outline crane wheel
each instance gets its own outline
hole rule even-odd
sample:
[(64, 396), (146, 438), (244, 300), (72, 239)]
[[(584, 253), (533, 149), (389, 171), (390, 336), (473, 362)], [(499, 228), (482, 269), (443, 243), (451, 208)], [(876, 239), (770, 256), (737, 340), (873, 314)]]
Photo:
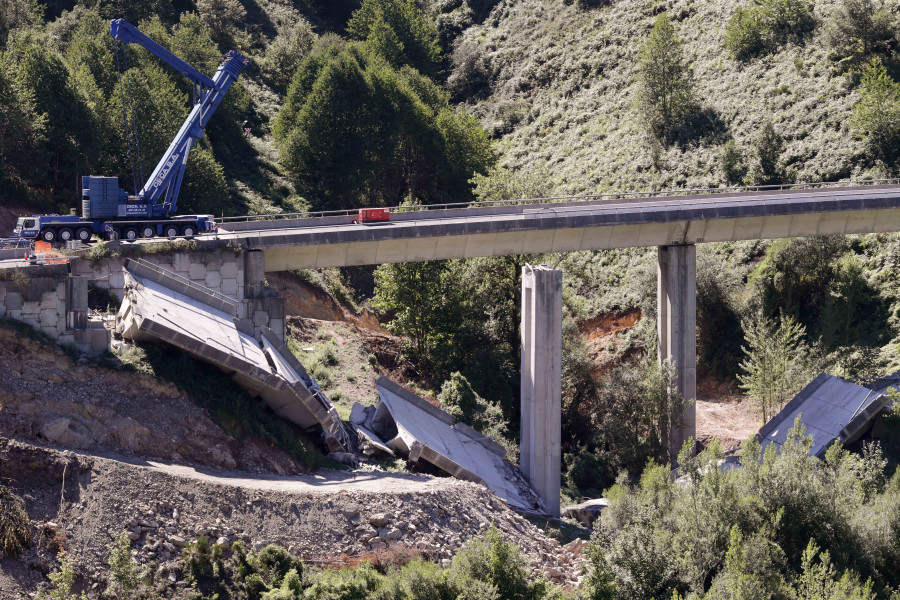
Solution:
[(147, 225), (149, 226), (143, 226), (140, 231), (141, 237), (146, 238), (151, 238), (156, 235), (156, 231), (155, 227)]
[(44, 242), (51, 243), (56, 241), (57, 235), (56, 230), (52, 229), (45, 229), (40, 233), (41, 238)]
[(182, 235), (187, 238), (193, 238), (196, 234), (196, 227), (192, 225), (186, 225), (182, 231)]
[(138, 230), (132, 227), (130, 227), (123, 230), (122, 235), (122, 239), (132, 241), (138, 239)]
[(82, 242), (86, 242), (90, 240), (92, 236), (91, 230), (87, 228), (79, 228), (75, 233), (76, 238)]
[(169, 225), (164, 228), (164, 232), (165, 236), (169, 238), (173, 238), (178, 237), (179, 233), (178, 227), (173, 225)]
[(74, 234), (72, 230), (68, 228), (64, 228), (59, 231), (59, 238), (61, 242), (68, 242), (74, 239)]

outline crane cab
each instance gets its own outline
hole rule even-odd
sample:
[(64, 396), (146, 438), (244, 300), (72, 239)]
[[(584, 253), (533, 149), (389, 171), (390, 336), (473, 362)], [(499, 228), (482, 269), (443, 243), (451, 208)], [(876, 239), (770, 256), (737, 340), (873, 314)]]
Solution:
[(27, 216), (25, 217), (19, 217), (14, 228), (13, 232), (15, 236), (23, 238), (36, 238), (40, 230), (40, 221), (39, 217), (33, 216)]

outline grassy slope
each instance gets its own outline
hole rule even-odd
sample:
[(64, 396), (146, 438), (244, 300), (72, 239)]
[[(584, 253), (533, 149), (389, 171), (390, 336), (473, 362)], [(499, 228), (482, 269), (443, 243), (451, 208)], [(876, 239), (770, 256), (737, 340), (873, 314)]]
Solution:
[[(501, 140), (502, 163), (512, 168), (547, 169), (560, 192), (573, 193), (689, 187), (714, 187), (725, 183), (719, 162), (722, 143), (731, 137), (747, 152), (762, 122), (769, 117), (785, 140), (784, 162), (795, 170), (797, 181), (823, 181), (861, 175), (862, 145), (853, 136), (847, 119), (857, 96), (848, 76), (833, 76), (824, 45), (822, 23), (833, 10), (834, 2), (818, 0), (814, 11), (821, 24), (803, 46), (788, 45), (773, 55), (742, 64), (731, 60), (723, 50), (722, 41), (727, 21), (736, 8), (746, 3), (734, 0), (653, 2), (645, 0), (618, 0), (608, 7), (586, 10), (555, 0), (509, 0), (500, 4), (485, 22), (470, 28), (463, 36), (465, 43), (479, 45), (489, 57), (496, 76), (491, 97), (474, 105), (487, 127), (510, 127), (510, 113), (521, 119)], [(712, 110), (722, 125), (715, 136), (663, 150), (660, 171), (653, 167), (650, 150), (634, 108), (638, 57), (647, 34), (660, 10), (667, 10), (673, 18), (695, 71), (697, 96), (704, 108)]]

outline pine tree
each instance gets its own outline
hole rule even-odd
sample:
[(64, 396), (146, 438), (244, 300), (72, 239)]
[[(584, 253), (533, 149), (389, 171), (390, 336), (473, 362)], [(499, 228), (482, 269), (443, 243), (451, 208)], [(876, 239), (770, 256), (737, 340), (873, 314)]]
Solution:
[(807, 351), (803, 338), (806, 329), (794, 319), (782, 314), (778, 325), (768, 318), (760, 316), (744, 321), (743, 327), (748, 346), (742, 347), (747, 357), (740, 365), (742, 372), (738, 377), (742, 389), (749, 394), (758, 405), (763, 423), (767, 422), (781, 406), (795, 394), (803, 382), (803, 364)]
[(678, 129), (685, 123), (686, 119), (695, 108), (692, 71), (684, 56), (681, 42), (669, 17), (665, 12), (658, 17), (642, 51), (639, 67), (640, 87), (637, 100), (639, 109), (651, 135), (661, 143), (670, 143)]

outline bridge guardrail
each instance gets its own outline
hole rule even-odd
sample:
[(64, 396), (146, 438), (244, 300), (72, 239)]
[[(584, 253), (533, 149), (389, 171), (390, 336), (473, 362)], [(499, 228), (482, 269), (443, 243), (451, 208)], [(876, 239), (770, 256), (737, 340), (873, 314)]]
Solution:
[[(745, 186), (665, 190), (645, 192), (618, 192), (603, 194), (576, 195), (495, 201), (451, 203), (391, 207), (392, 213), (436, 211), (469, 208), (511, 207), (531, 204), (567, 201), (599, 201), (612, 203), (618, 201), (632, 202), (652, 198), (679, 196), (733, 194), (742, 194), (741, 198), (748, 198), (750, 193), (755, 192), (757, 201), (761, 199), (760, 194), (767, 192), (780, 192), (801, 189), (840, 188), (875, 185), (900, 185), (900, 177), (891, 179), (853, 180), (837, 182), (813, 182), (759, 186)], [(223, 225), (230, 223), (335, 217), (348, 217), (357, 215), (358, 209), (343, 209), (328, 211), (313, 211), (290, 213), (280, 213), (219, 218), (217, 222)]]
[[(442, 219), (475, 218), (482, 220), (523, 220), (531, 218), (573, 217), (588, 210), (595, 215), (599, 213), (630, 214), (686, 207), (715, 209), (735, 206), (752, 201), (765, 202), (779, 198), (766, 195), (764, 190), (754, 195), (692, 195), (690, 204), (685, 204), (685, 197), (650, 200), (646, 206), (625, 208), (639, 201), (649, 200), (645, 195), (618, 201), (612, 200), (601, 204), (591, 203), (538, 204), (532, 209), (526, 208), (520, 212), (513, 209), (521, 204), (511, 206), (508, 202), (494, 203), (443, 205), (447, 214), (442, 216), (441, 211), (405, 211), (398, 214), (402, 217), (390, 223), (395, 224), (400, 222), (406, 225), (425, 223), (433, 224)], [(297, 223), (305, 219), (295, 217), (282, 227), (276, 225), (259, 229), (243, 229), (231, 232), (244, 238), (261, 238), (266, 234), (270, 235), (301, 228), (314, 228), (347, 225), (349, 216), (345, 214), (344, 218), (328, 218), (327, 222), (313, 221)], [(781, 197), (780, 202), (786, 204), (801, 202), (813, 198), (829, 202), (839, 200), (841, 196), (854, 196), (862, 192), (862, 186), (835, 188), (833, 194), (823, 194), (805, 184), (794, 184), (790, 186), (768, 186), (780, 188), (774, 191), (790, 191), (790, 187), (809, 190), (810, 194), (797, 194), (789, 198)], [(503, 211), (498, 213), (480, 212), (478, 208), (491, 208), (484, 205), (499, 205)], [(364, 227), (375, 227), (390, 226), (389, 222)], [(895, 188), (884, 189), (884, 193), (895, 193)], [(878, 180), (898, 183), (900, 180)], [(469, 209), (476, 209), (476, 213), (469, 213)], [(351, 211), (335, 211), (343, 213)]]

